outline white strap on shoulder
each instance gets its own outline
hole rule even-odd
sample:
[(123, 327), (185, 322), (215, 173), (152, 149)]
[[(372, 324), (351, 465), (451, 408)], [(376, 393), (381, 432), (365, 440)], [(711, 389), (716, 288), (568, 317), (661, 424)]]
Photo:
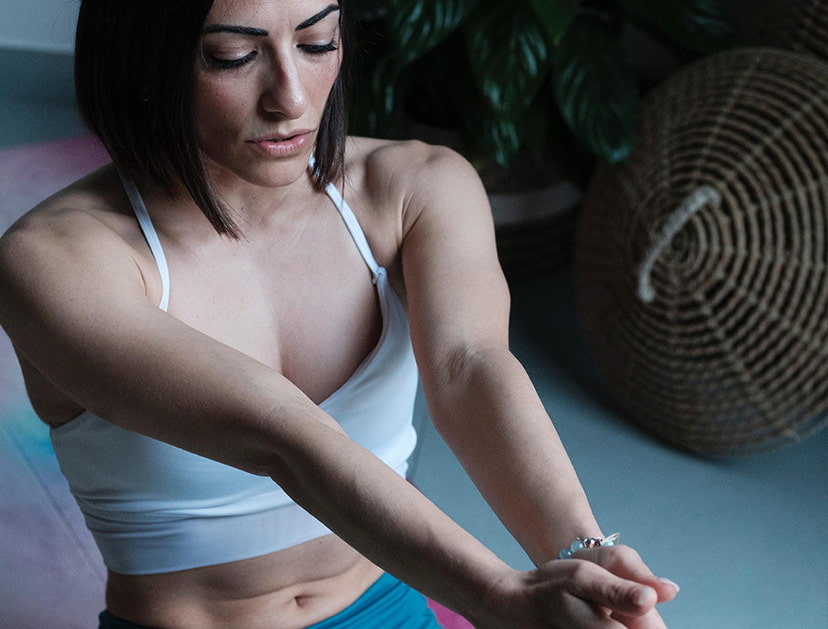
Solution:
[(326, 191), (336, 206), (352, 237), (361, 255), (375, 277), (379, 274), (380, 267), (375, 258), (369, 244), (359, 223), (350, 207), (348, 205), (339, 191), (332, 183), (328, 183), (326, 187)]
[[(326, 192), (333, 202), (339, 212), (349, 231), (363, 259), (373, 274), (374, 278), (377, 278), (381, 271), (363, 231), (353, 212), (340, 192), (333, 183), (329, 182), (326, 186)], [(313, 156), (310, 157), (309, 166), (312, 176), (315, 176), (315, 161)]]
[(162, 297), (159, 306), (161, 310), (166, 311), (169, 303), (170, 285), (169, 271), (165, 255), (161, 243), (139, 191), (134, 182), (119, 172), (123, 184), (139, 224), (156, 262), (162, 281)]

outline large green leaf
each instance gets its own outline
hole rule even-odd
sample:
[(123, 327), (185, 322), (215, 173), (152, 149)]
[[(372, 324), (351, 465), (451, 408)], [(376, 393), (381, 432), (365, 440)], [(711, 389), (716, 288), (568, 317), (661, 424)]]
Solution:
[(516, 120), (509, 120), (495, 114), (486, 108), (466, 107), (461, 123), (465, 132), (465, 138), (469, 145), (469, 156), (478, 168), (485, 168), (494, 164), (508, 169), (519, 152), (525, 152), (540, 161), (548, 154), (548, 135), (550, 131), (549, 111), (543, 102), (536, 101)]
[(638, 99), (636, 84), (624, 61), (624, 53), (616, 37), (602, 24), (590, 18), (578, 18), (572, 23), (555, 54), (554, 82), (557, 100), (561, 113), (577, 139), (593, 153), (613, 164), (624, 160), (630, 151), (637, 123)]
[(420, 57), (446, 39), (469, 14), (477, 4), (477, 0), (397, 0), (388, 15), (388, 37), (395, 50), (394, 54), (399, 65), (405, 65)]
[(503, 3), (497, 11), (489, 12), (479, 11), (472, 14), (464, 26), (464, 30), (472, 74), (483, 95), (494, 112), (513, 121), (529, 104), (548, 75), (550, 64), (550, 53), (543, 28), (536, 16), (530, 10), (518, 11), (516, 6)]
[(638, 22), (655, 27), (672, 42), (690, 51), (701, 54), (707, 54), (730, 48), (738, 44), (739, 38), (737, 29), (730, 16), (718, 0), (618, 0), (619, 6)]
[(527, 0), (542, 24), (551, 43), (557, 45), (577, 13), (582, 0)]
[(471, 130), (476, 151), (486, 156), (500, 166), (505, 168), (509, 166), (514, 156), (521, 148), (521, 139), (517, 124), (513, 121), (502, 119), (490, 116), (482, 116)]
[(549, 111), (549, 102), (541, 97), (533, 102), (522, 114), (519, 119), (518, 130), (520, 136), (522, 148), (527, 149), (536, 159), (543, 159), (549, 148), (548, 144), (551, 122)]
[(362, 81), (356, 90), (351, 105), (351, 118), (354, 131), (361, 134), (385, 137), (393, 135), (392, 128), (401, 108), (401, 99), (407, 80), (404, 69), (400, 69), (389, 58), (384, 57), (371, 64), (370, 70), (363, 71)]

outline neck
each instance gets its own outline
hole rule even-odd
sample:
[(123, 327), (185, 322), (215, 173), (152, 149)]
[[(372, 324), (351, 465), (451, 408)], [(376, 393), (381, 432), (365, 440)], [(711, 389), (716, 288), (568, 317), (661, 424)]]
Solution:
[[(306, 170), (300, 177), (287, 185), (272, 187), (258, 186), (237, 178), (231, 179), (232, 185), (216, 180), (216, 185), (220, 198), (230, 211), (240, 230), (242, 239), (248, 240), (290, 222), (301, 222), (302, 217), (307, 215), (310, 208), (320, 200), (320, 194), (313, 188), (311, 175)], [(183, 188), (173, 195), (146, 182), (137, 182), (141, 193), (156, 229), (177, 241), (202, 242), (221, 238), (188, 193)]]
[(283, 214), (290, 213), (290, 208), (307, 206), (318, 194), (313, 185), (313, 180), (308, 167), (308, 159), (292, 160), (275, 169), (261, 172), (251, 169), (249, 176), (243, 178), (208, 159), (207, 164), (208, 175), (212, 180), (220, 198), (231, 211), (242, 230), (248, 227), (256, 228), (260, 225), (268, 223), (275, 213)]

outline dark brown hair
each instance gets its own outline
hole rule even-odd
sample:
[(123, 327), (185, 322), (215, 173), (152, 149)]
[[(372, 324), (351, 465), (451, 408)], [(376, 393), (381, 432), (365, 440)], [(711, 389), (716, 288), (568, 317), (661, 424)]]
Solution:
[[(125, 175), (134, 178), (147, 178), (172, 194), (180, 181), (219, 234), (240, 235), (227, 207), (218, 197), (205, 169), (198, 143), (193, 111), (193, 67), (200, 48), (203, 24), (215, 0), (82, 0), (77, 26), (75, 48), (75, 86), (79, 112), (84, 122), (103, 143), (114, 162)], [(350, 81), (353, 22), (345, 0), (339, 0), (341, 67), (326, 104), (316, 140), (314, 185), (318, 189), (343, 176), (345, 146), (347, 131), (347, 89)]]

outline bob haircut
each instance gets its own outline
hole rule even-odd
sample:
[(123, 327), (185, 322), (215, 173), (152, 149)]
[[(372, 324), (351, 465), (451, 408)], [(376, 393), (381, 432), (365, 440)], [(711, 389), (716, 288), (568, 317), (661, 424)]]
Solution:
[[(238, 238), (240, 233), (228, 207), (222, 202), (206, 172), (198, 141), (193, 111), (194, 64), (200, 52), (203, 24), (215, 0), (82, 0), (77, 25), (75, 48), (75, 85), (79, 112), (86, 126), (101, 140), (116, 165), (126, 176), (149, 180), (173, 195), (182, 183), (218, 233)], [(315, 147), (314, 188), (321, 190), (330, 182), (344, 177), (344, 156), (347, 131), (346, 99), (350, 80), (353, 22), (344, 0), (339, 1), (341, 67), (323, 112)]]

